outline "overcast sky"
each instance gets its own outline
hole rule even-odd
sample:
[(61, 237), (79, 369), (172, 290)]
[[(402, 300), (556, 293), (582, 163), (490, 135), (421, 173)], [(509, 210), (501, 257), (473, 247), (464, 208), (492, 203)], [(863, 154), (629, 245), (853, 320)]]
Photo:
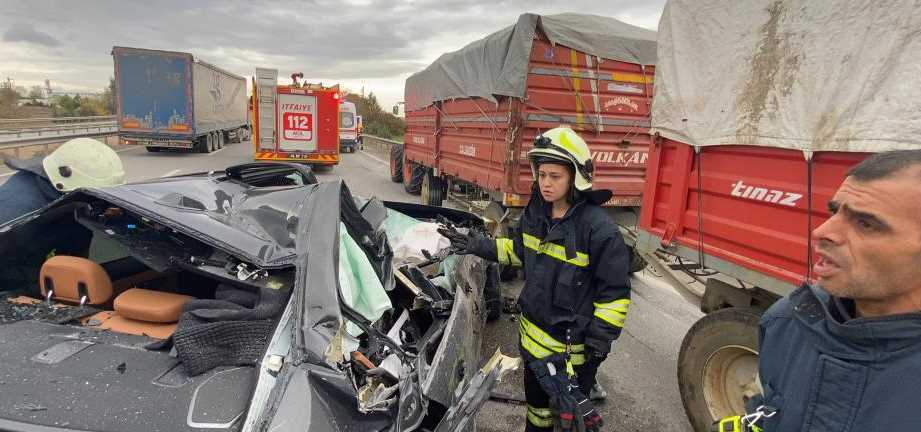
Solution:
[(665, 0), (393, 0), (313, 0), (276, 3), (216, 1), (37, 1), (0, 0), (0, 79), (13, 78), (17, 85), (28, 87), (50, 79), (55, 90), (99, 91), (113, 74), (111, 47), (115, 45), (189, 52), (203, 60), (244, 76), (252, 76), (255, 66), (279, 69), (281, 78), (301, 70), (310, 82), (339, 83), (357, 93), (362, 87), (375, 93), (385, 110), (402, 98), (405, 78), (428, 65), (442, 53), (459, 49), (468, 43), (516, 22), (518, 15), (525, 12), (548, 14), (575, 12), (611, 16), (631, 24), (655, 30)]

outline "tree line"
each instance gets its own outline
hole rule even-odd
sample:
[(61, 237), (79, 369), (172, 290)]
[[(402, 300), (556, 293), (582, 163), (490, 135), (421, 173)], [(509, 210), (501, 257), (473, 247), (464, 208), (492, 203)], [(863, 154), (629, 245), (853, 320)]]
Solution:
[[(114, 115), (116, 110), (115, 101), (115, 87), (114, 78), (110, 78), (109, 85), (96, 96), (67, 95), (53, 96), (49, 103), (45, 102), (42, 88), (34, 85), (26, 96), (20, 95), (16, 90), (9, 86), (0, 87), (0, 118), (17, 118), (26, 116), (27, 109), (23, 109), (20, 105), (28, 107), (51, 107), (54, 117), (99, 116)], [(24, 99), (27, 102), (21, 103)]]
[(405, 125), (402, 119), (381, 108), (381, 107), (375, 96), (372, 92), (365, 96), (358, 94), (347, 94), (345, 97), (346, 100), (355, 104), (359, 115), (363, 117), (363, 133), (377, 136), (388, 139), (402, 140), (405, 130)]

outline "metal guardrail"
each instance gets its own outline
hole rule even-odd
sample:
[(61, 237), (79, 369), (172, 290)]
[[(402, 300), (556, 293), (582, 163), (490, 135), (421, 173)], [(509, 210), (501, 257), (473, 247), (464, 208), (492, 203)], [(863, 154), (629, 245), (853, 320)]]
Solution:
[(387, 139), (372, 135), (364, 134), (363, 133), (363, 138), (367, 139), (368, 138), (372, 139), (373, 140), (381, 142), (383, 144), (391, 145), (396, 144), (404, 144), (402, 143), (404, 142)]
[(62, 135), (70, 131), (83, 131), (107, 129), (116, 128), (115, 121), (105, 122), (81, 123), (77, 124), (17, 129), (18, 130), (4, 130), (0, 129), (0, 143), (8, 141), (13, 141), (22, 138), (26, 138), (34, 136)]
[(116, 134), (118, 129), (114, 117), (101, 117), (104, 121), (100, 121), (100, 117), (81, 117), (83, 118), (63, 118), (73, 122), (58, 125), (2, 130), (6, 123), (20, 119), (0, 119), (0, 151), (12, 150), (13, 157), (20, 157), (20, 149), (35, 146), (44, 146), (45, 154), (50, 150), (49, 145), (61, 143), (69, 139), (84, 137), (102, 137)]
[(8, 119), (4, 118), (0, 118), (0, 130), (9, 130), (30, 129), (38, 127), (44, 127), (79, 123), (94, 122), (112, 122), (116, 120), (116, 116), (88, 116), (86, 117), (67, 117), (45, 118), (23, 118), (25, 119), (14, 118)]

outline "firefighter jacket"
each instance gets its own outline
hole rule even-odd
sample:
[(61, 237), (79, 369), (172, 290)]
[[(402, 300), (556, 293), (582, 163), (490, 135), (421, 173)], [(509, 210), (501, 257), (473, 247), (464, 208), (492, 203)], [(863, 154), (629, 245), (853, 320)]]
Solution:
[(759, 370), (764, 393), (761, 403), (776, 414), (763, 420), (762, 428), (767, 432), (792, 431), (921, 431), (921, 421), (916, 410), (921, 404), (921, 312), (873, 318), (854, 318), (853, 301), (832, 297), (819, 287), (804, 286), (773, 305), (761, 318)]
[(526, 281), (518, 301), (522, 313), (520, 321), (522, 347), (537, 358), (564, 351), (567, 332), (569, 330), (574, 365), (583, 364), (585, 347), (607, 355), (613, 341), (620, 336), (630, 302), (629, 262), (630, 255), (617, 226), (600, 207), (578, 197), (563, 219), (551, 220), (550, 214), (551, 205), (543, 200), (539, 193), (534, 193), (521, 219), (518, 234), (510, 238), (487, 239), (481, 237), (472, 245), (471, 252), (481, 257), (504, 264), (524, 267)]
[(47, 179), (29, 171), (18, 171), (9, 178), (0, 188), (0, 212), (0, 224), (6, 223), (23, 215), (43, 207), (63, 195), (56, 190)]

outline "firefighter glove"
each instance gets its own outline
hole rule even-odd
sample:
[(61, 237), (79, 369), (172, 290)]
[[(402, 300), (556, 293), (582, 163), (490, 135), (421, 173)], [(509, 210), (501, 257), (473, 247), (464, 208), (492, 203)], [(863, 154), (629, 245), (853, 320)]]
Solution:
[(470, 254), (474, 253), (476, 246), (484, 237), (472, 229), (466, 234), (461, 233), (453, 226), (446, 225), (439, 228), (437, 231), (451, 242), (456, 254), (461, 255)]
[(565, 431), (578, 430), (579, 420), (577, 416), (579, 406), (577, 400), (570, 391), (570, 379), (566, 372), (565, 362), (561, 355), (554, 355), (541, 359), (535, 360), (529, 363), (528, 367), (534, 372), (539, 385), (549, 397), (551, 409), (554, 415), (554, 422), (559, 430)]
[(603, 420), (591, 401), (582, 390), (579, 385), (578, 376), (570, 376), (569, 392), (577, 402), (577, 408), (576, 413), (578, 417), (577, 422), (576, 430), (580, 432), (596, 432), (600, 431), (603, 424)]

